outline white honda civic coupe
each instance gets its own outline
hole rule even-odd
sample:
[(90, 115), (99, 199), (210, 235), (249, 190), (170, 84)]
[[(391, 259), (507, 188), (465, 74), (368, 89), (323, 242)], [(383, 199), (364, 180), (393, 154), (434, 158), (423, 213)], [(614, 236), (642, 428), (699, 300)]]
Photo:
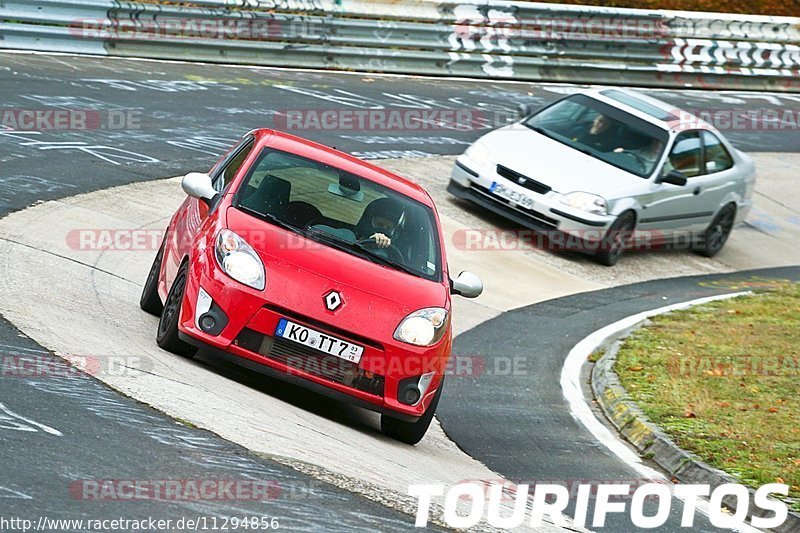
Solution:
[(599, 263), (613, 266), (625, 249), (645, 240), (648, 247), (665, 243), (687, 243), (697, 252), (710, 258), (722, 249), (733, 227), (744, 220), (751, 207), (756, 171), (752, 159), (731, 145), (722, 134), (705, 121), (654, 98), (628, 89), (582, 91), (564, 98), (532, 114), (523, 106), (524, 120), (483, 135), (457, 159), (447, 191), (501, 215), (522, 226), (550, 235), (557, 234), (579, 241), (583, 251), (591, 252)]

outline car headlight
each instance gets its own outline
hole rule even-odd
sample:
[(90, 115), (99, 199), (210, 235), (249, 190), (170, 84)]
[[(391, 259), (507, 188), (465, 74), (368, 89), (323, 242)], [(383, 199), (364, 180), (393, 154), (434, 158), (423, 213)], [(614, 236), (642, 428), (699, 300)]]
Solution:
[(489, 158), (490, 154), (489, 149), (480, 141), (477, 141), (468, 147), (464, 154), (468, 159), (480, 167), (484, 167), (490, 164)]
[(585, 212), (604, 215), (608, 213), (608, 208), (606, 200), (600, 196), (594, 194), (583, 192), (571, 192), (562, 197), (560, 201), (564, 204), (571, 207)]
[(430, 346), (438, 342), (442, 337), (446, 330), (448, 314), (446, 310), (441, 308), (428, 308), (419, 310), (408, 315), (398, 326), (394, 334), (394, 338), (399, 341), (419, 346)]
[(220, 267), (233, 279), (258, 290), (263, 290), (265, 286), (266, 275), (262, 261), (255, 251), (242, 237), (227, 229), (222, 229), (217, 236), (215, 250), (215, 257)]

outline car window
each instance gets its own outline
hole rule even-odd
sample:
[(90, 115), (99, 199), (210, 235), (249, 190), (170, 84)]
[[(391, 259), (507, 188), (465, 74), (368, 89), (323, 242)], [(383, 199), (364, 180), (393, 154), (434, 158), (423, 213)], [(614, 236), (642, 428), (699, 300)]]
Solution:
[(705, 148), (705, 165), (706, 173), (711, 174), (730, 169), (734, 166), (733, 158), (721, 140), (714, 134), (708, 131), (703, 131), (702, 136)]
[(674, 169), (679, 171), (689, 178), (698, 176), (703, 173), (701, 165), (702, 155), (702, 146), (698, 132), (684, 132), (676, 140), (669, 157), (665, 170), (665, 174)]
[[(363, 243), (372, 252), (424, 278), (439, 281), (441, 277), (441, 263), (439, 237), (434, 215), (429, 207), (370, 180), (303, 157), (271, 149), (263, 149), (237, 192), (235, 205), (250, 213), (288, 225), (310, 238), (319, 238), (321, 232), (348, 245)], [(376, 233), (382, 233), (391, 239), (391, 249), (380, 249), (367, 242)], [(345, 245), (344, 250), (359, 255), (361, 251)], [(324, 238), (321, 244), (330, 244), (330, 238)]]
[(229, 157), (215, 173), (213, 180), (214, 189), (218, 192), (222, 192), (230, 183), (236, 175), (244, 162), (254, 147), (255, 143), (254, 138), (250, 137), (242, 141), (241, 145), (234, 149)]
[(668, 132), (623, 110), (584, 95), (574, 95), (556, 103), (527, 119), (523, 124), (539, 133), (602, 161), (640, 177), (646, 178), (652, 175), (661, 159), (669, 137)]

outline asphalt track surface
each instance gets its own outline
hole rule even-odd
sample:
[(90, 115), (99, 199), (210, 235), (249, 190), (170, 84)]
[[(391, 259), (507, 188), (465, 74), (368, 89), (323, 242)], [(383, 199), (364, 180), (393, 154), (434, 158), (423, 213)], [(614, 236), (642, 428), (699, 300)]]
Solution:
[[(135, 126), (83, 131), (16, 131), (0, 126), (0, 216), (36, 203), (133, 182), (207, 169), (238, 137), (251, 128), (276, 125), (275, 118), (284, 110), (399, 109), (477, 109), (492, 120), (512, 117), (518, 103), (545, 104), (573, 89), (561, 86), (386, 77), (80, 57), (0, 53), (0, 101), (3, 109), (87, 109), (119, 112), (134, 117)], [(117, 517), (120, 504), (83, 502), (69, 495), (69, 480), (103, 477), (146, 479), (206, 477), (220, 471), (229, 477), (266, 474), (290, 487), (312, 487), (313, 481), (271, 462), (248, 456), (245, 451), (209, 434), (180, 425), (85, 378), (68, 378), (64, 395), (41, 383), (1, 376), (0, 403), (18, 418), (6, 413), (0, 429), (0, 460), (5, 465), (0, 484), (4, 514), (52, 512), (52, 516)], [(379, 131), (301, 130), (296, 133), (367, 158), (416, 157), (434, 154), (457, 154), (486, 130), (460, 131), (435, 127), (419, 131)], [(280, 499), (281, 515), (309, 528), (366, 525), (383, 530), (408, 528), (411, 519), (339, 491), (315, 486), (312, 497)], [(751, 109), (797, 107), (797, 96), (663, 91), (657, 95), (686, 109)], [(572, 474), (583, 479), (604, 464), (556, 447), (593, 443), (552, 437), (551, 455), (529, 459), (552, 470), (554, 480)], [(730, 134), (740, 148), (755, 151), (800, 151), (798, 136), (767, 132)], [(47, 357), (43, 349), (0, 320), (0, 341), (5, 355)], [(192, 505), (154, 503), (135, 508), (139, 513), (156, 512), (161, 517), (186, 516)], [(448, 430), (468, 452), (482, 438), (458, 436), (451, 402), (443, 402), (442, 414)], [(524, 466), (522, 451), (502, 442), (503, 448), (475, 448), (474, 455), (491, 466), (510, 449)], [(529, 477), (529, 471), (506, 469), (514, 463), (510, 458), (497, 469), (515, 480)], [(64, 435), (55, 447), (41, 426), (56, 428)], [(230, 504), (192, 509), (229, 515)], [(244, 502), (241, 510), (260, 515), (264, 508)], [(463, 386), (448, 384), (452, 401), (469, 405), (453, 392)], [(486, 128), (502, 125), (492, 121)]]
[[(388, 111), (452, 110), (476, 113), (476, 129), (466, 131), (420, 123), (420, 129), (392, 130), (290, 129), (295, 133), (366, 158), (460, 154), (471, 141), (513, 117), (519, 103), (542, 106), (575, 89), (569, 86), (520, 83), (497, 83), (447, 79), (424, 79), (159, 62), (102, 58), (2, 53), (0, 57), (0, 90), (2, 110), (45, 110), (72, 109), (131, 114), (130, 127), (76, 131), (60, 130), (16, 132), (0, 125), (0, 159), (3, 180), (0, 186), (0, 214), (38, 202), (146, 179), (161, 178), (206, 169), (242, 135), (252, 128), (273, 126), (288, 110), (349, 111), (368, 109)], [(647, 90), (674, 105), (693, 110), (782, 110), (800, 108), (800, 95)], [(800, 136), (784, 130), (726, 132), (740, 149), (755, 152), (800, 152)]]
[[(596, 440), (589, 431), (572, 417), (557, 378), (572, 347), (591, 333), (626, 317), (668, 305), (710, 296), (768, 287), (800, 280), (800, 266), (716, 275), (686, 277), (652, 281), (568, 296), (509, 311), (456, 337), (454, 351), (461, 356), (476, 356), (485, 361), (486, 373), (449, 380), (436, 414), (445, 431), (464, 451), (515, 483), (551, 483), (571, 487), (576, 483), (627, 483), (635, 486), (648, 482)], [(608, 514), (607, 530), (617, 532), (636, 531), (627, 514)], [(671, 519), (658, 531), (680, 531), (681, 503), (673, 499)], [(705, 518), (698, 514), (694, 531), (717, 531)], [(509, 374), (505, 360), (516, 360), (520, 371)], [(569, 507), (566, 515), (574, 516)], [(500, 370), (493, 376), (492, 369)]]

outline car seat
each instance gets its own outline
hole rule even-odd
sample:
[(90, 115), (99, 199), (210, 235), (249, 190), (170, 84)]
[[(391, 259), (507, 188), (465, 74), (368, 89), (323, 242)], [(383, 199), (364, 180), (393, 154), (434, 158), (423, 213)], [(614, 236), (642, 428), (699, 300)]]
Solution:
[(286, 213), (286, 217), (285, 221), (294, 226), (301, 228), (305, 228), (313, 222), (322, 222), (324, 218), (320, 210), (310, 203), (302, 201), (293, 201), (288, 203)]
[(270, 214), (284, 221), (287, 213), (291, 189), (291, 183), (283, 179), (270, 175), (266, 175), (257, 189), (241, 201), (241, 205), (257, 212)]

